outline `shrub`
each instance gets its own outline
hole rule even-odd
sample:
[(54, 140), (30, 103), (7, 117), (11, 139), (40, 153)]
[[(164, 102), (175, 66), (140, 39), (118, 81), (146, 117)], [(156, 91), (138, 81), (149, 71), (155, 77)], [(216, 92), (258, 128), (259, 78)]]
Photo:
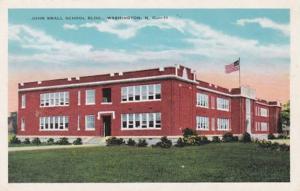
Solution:
[(49, 145), (54, 144), (54, 139), (53, 138), (49, 138), (47, 141), (47, 144), (51, 144)]
[(259, 147), (270, 150), (281, 151), (288, 151), (290, 150), (290, 146), (285, 144), (272, 143), (271, 141), (258, 141), (258, 143)]
[(125, 141), (121, 138), (112, 137), (106, 140), (106, 145), (108, 146), (121, 145), (125, 143)]
[(210, 142), (207, 138), (206, 136), (199, 136), (194, 138), (195, 140), (195, 144), (198, 145), (208, 144)]
[(12, 144), (21, 144), (21, 142), (15, 135), (10, 139), (9, 143)]
[(183, 135), (184, 137), (197, 136), (197, 132), (194, 130), (189, 128), (185, 128), (183, 131)]
[(31, 143), (29, 138), (24, 138), (26, 139), (22, 142), (25, 144), (30, 144)]
[(162, 138), (161, 136), (161, 141), (156, 144), (156, 146), (158, 146), (162, 148), (170, 148), (172, 145), (172, 141), (170, 140), (165, 136), (163, 136)]
[(192, 136), (184, 137), (183, 140), (186, 146), (187, 145), (196, 145), (199, 140), (198, 136), (193, 136), (195, 135)]
[(177, 147), (184, 147), (185, 145), (184, 140), (180, 137), (179, 139), (178, 137), (177, 143), (174, 145)]
[(137, 145), (139, 147), (146, 147), (148, 144), (145, 139), (139, 139)]
[(230, 132), (225, 132), (227, 133), (223, 134), (223, 141), (226, 142), (233, 142), (234, 141), (233, 134)]
[(220, 139), (218, 136), (213, 136), (212, 138), (212, 142), (216, 143), (220, 143), (221, 140)]
[(277, 138), (271, 133), (269, 134), (268, 135), (268, 139), (270, 139), (271, 140)]
[(39, 137), (35, 138), (32, 140), (32, 144), (39, 145), (41, 144), (41, 142), (39, 138), (37, 138)]
[(245, 132), (244, 133), (242, 137), (242, 140), (241, 141), (245, 143), (247, 143), (251, 142), (251, 135), (249, 133)]
[(136, 144), (136, 143), (133, 139), (129, 138), (131, 139), (128, 139), (127, 144), (129, 146), (135, 146)]
[(68, 140), (68, 138), (64, 137), (60, 139), (56, 142), (56, 144), (61, 145), (66, 145), (70, 144)]
[(203, 144), (207, 144), (210, 143), (210, 142), (206, 136), (202, 136), (201, 139)]
[(82, 145), (82, 139), (81, 138), (77, 138), (77, 139), (73, 141), (73, 145)]

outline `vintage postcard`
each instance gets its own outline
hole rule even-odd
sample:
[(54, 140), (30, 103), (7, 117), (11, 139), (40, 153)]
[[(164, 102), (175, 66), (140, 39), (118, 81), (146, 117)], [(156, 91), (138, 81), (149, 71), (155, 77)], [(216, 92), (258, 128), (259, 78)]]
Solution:
[[(177, 189), (189, 184), (193, 189), (210, 187), (218, 189), (217, 184), (223, 185), (223, 189), (243, 189), (248, 186), (257, 189), (261, 185), (271, 188), (276, 184), (278, 189), (296, 190), (297, 182), (293, 182), (292, 178), (291, 159), (290, 144), (293, 148), (290, 117), (291, 89), (291, 18), (292, 12), (289, 7), (258, 8), (240, 7), (207, 8), (199, 6), (191, 8), (169, 7), (160, 8), (146, 7), (98, 7), (93, 8), (63, 7), (20, 8), (15, 7), (7, 8), (7, 51), (7, 100), (6, 131), (7, 141), (7, 189), (11, 184), (17, 187), (26, 183), (49, 183), (49, 190), (54, 183), (108, 183), (105, 188), (112, 188), (117, 185), (142, 187), (143, 183), (150, 183), (149, 190), (157, 183), (176, 190), (174, 183), (179, 183)], [(245, 183), (230, 187), (231, 183)]]

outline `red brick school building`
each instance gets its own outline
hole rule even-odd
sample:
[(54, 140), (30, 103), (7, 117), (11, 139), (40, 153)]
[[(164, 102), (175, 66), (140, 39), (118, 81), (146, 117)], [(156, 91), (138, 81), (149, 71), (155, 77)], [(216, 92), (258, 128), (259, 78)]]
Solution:
[(247, 131), (254, 137), (265, 137), (270, 133), (277, 133), (281, 108), (280, 104), (275, 101), (266, 101), (257, 99), (255, 90), (247, 87), (228, 89), (205, 82), (196, 79), (195, 71), (183, 66), (175, 66), (136, 71), (122, 72), (91, 76), (77, 77), (25, 83), (19, 84), (18, 128), (17, 133), (19, 138), (31, 138), (38, 137), (42, 139), (51, 138), (62, 138), (60, 137), (91, 139), (97, 137), (113, 136), (127, 138), (158, 138), (162, 136), (175, 137), (182, 136), (182, 129), (189, 128), (196, 129), (199, 134), (209, 136), (222, 135), (226, 132), (231, 132), (236, 135), (240, 135)]

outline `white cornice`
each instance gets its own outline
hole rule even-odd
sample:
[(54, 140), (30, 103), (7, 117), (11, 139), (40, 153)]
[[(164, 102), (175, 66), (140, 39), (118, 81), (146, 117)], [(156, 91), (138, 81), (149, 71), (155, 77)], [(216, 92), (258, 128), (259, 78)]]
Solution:
[(45, 86), (29, 88), (24, 88), (17, 90), (20, 92), (30, 91), (41, 90), (54, 89), (67, 88), (74, 87), (89, 86), (100, 85), (118, 83), (132, 82), (139, 81), (143, 81), (154, 80), (165, 79), (170, 78), (179, 80), (184, 81), (190, 83), (198, 84), (199, 83), (193, 80), (185, 79), (181, 77), (174, 75), (160, 75), (158, 76), (145, 77), (135, 78), (126, 79), (114, 80), (100, 81), (92, 82), (78, 83), (61, 85)]

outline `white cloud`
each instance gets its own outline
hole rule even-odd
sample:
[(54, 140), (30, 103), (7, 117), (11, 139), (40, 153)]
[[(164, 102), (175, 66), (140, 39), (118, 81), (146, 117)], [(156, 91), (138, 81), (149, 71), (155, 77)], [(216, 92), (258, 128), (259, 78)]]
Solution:
[(166, 20), (140, 21), (110, 21), (98, 23), (89, 23), (78, 25), (64, 25), (64, 29), (71, 29), (76, 30), (80, 28), (91, 28), (116, 35), (120, 38), (125, 39), (131, 38), (137, 35), (138, 31), (146, 27), (156, 27), (163, 30), (170, 29), (176, 30), (186, 35), (182, 42), (191, 45), (187, 48), (170, 48), (162, 50), (148, 51), (143, 51), (139, 49), (135, 51), (131, 51), (114, 49), (98, 49), (88, 44), (80, 44), (59, 40), (38, 29), (32, 28), (26, 25), (9, 25), (9, 40), (18, 42), (20, 46), (26, 49), (35, 50), (36, 52), (32, 54), (9, 54), (10, 62), (20, 64), (33, 62), (67, 65), (79, 63), (90, 64), (108, 64), (131, 63), (142, 64), (153, 63), (157, 65), (161, 64), (168, 65), (176, 63), (186, 64), (193, 63), (204, 63), (208, 64), (212, 63), (223, 64), (240, 57), (244, 63), (265, 63), (266, 60), (273, 64), (285, 62), (289, 59), (289, 45), (280, 45), (276, 44), (262, 45), (257, 40), (245, 39), (239, 37), (227, 35), (208, 26), (188, 19), (182, 19), (170, 18)]
[(69, 30), (78, 30), (78, 27), (76, 25), (72, 24), (64, 24), (63, 27), (64, 29)]
[(252, 19), (240, 19), (236, 21), (236, 24), (241, 26), (245, 26), (247, 24), (257, 24), (261, 26), (263, 28), (269, 28), (275, 30), (276, 30), (287, 36), (291, 35), (290, 34), (289, 25), (287, 24), (282, 24), (275, 22), (270, 19), (266, 18), (256, 18)]

